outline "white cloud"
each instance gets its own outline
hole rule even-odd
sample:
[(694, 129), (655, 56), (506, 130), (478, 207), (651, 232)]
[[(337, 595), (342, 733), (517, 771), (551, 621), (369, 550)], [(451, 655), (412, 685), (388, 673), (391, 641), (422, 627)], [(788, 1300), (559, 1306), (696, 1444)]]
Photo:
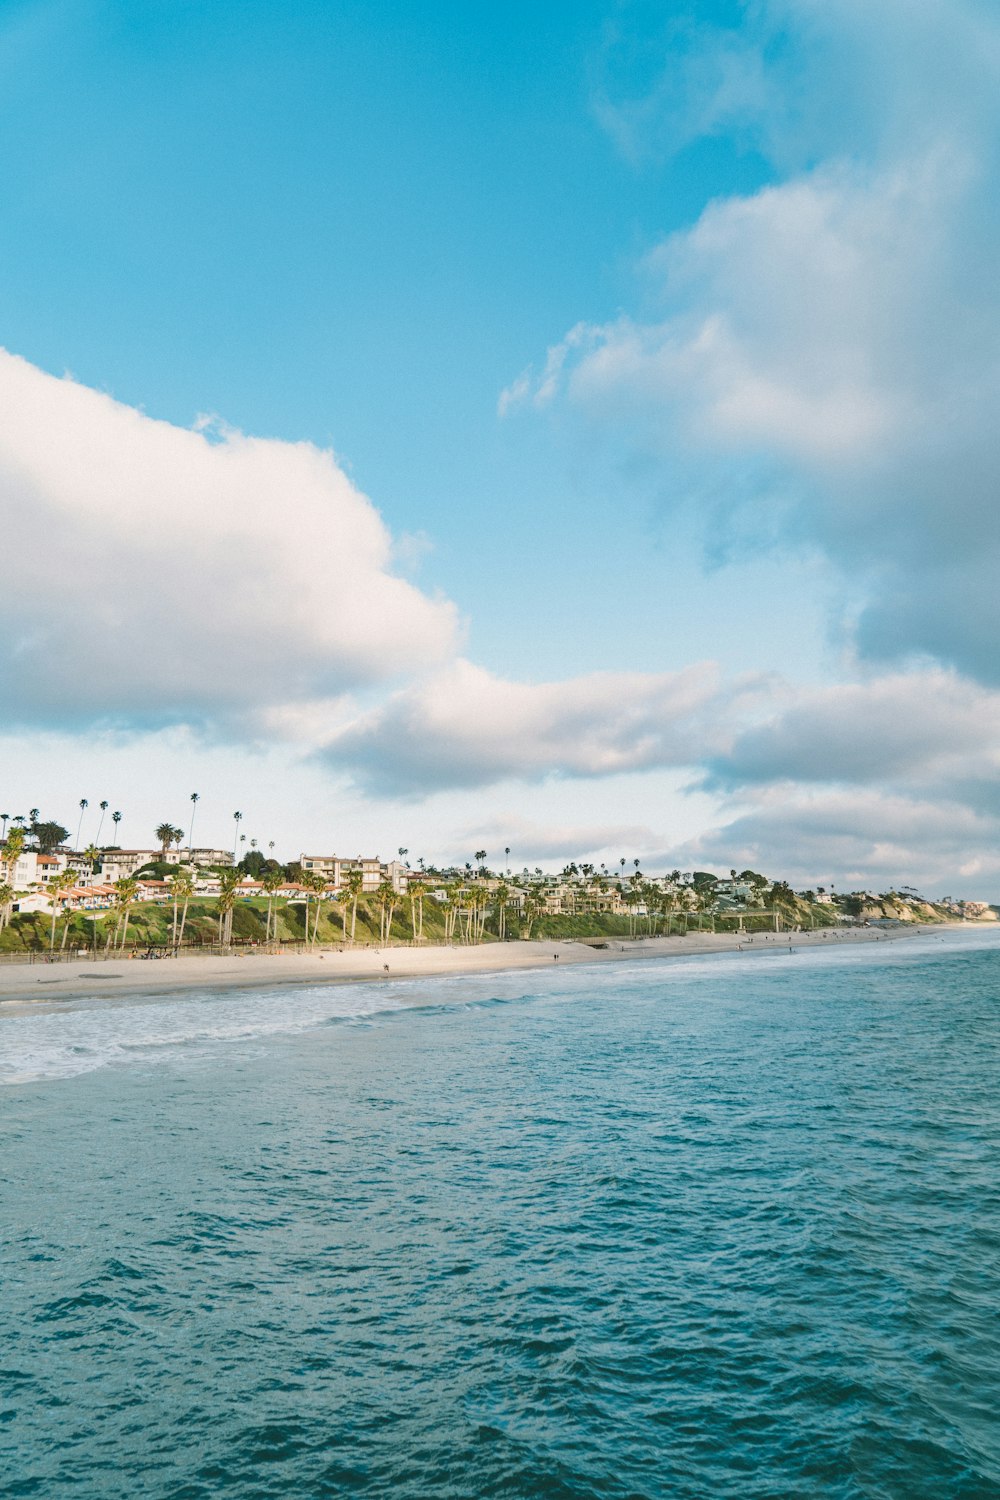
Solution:
[[(886, 887), (907, 883), (941, 895), (949, 892), (987, 900), (995, 899), (1000, 870), (1000, 819), (941, 796), (929, 799), (865, 788), (805, 790), (787, 784), (764, 789), (755, 798), (756, 805), (674, 851), (678, 863), (718, 869), (751, 867), (789, 879), (798, 886), (835, 883), (839, 888)], [(963, 889), (955, 891), (955, 881), (963, 882)]]
[(430, 598), (392, 572), (392, 539), (374, 507), (350, 482), (331, 454), (311, 445), (254, 438), (204, 425), (200, 431), (182, 430), (0, 351), (0, 506), (6, 555), (0, 601), (0, 688), (8, 721), (70, 723), (105, 717), (124, 723), (246, 724), (276, 704), (304, 704), (412, 671), (452, 654), (457, 636), (456, 612), (449, 602)]
[(875, 785), (951, 783), (952, 789), (975, 773), (985, 776), (1000, 771), (1000, 696), (942, 670), (882, 677), (864, 683), (846, 683), (799, 693), (784, 711), (738, 733), (728, 751), (711, 762), (711, 782), (717, 785), (742, 787), (766, 782), (835, 782)]
[(322, 753), (333, 765), (348, 766), (363, 783), (385, 793), (425, 793), (441, 787), (485, 786), (511, 777), (533, 780), (556, 774), (581, 777), (607, 777), (626, 771), (693, 764), (712, 747), (725, 748), (724, 720), (737, 719), (744, 701), (764, 690), (762, 683), (723, 688), (712, 663), (664, 674), (596, 673), (560, 682), (530, 684), (507, 681), (460, 659), (435, 676), (404, 689), (383, 704), (340, 727), (327, 738)]
[[(550, 401), (558, 388), (590, 419), (598, 417), (627, 444), (662, 461), (669, 478), (665, 493), (714, 492), (713, 530), (753, 541), (817, 545), (842, 568), (857, 602), (854, 621), (858, 650), (872, 659), (898, 660), (926, 653), (989, 682), (1000, 680), (994, 600), (1000, 564), (1000, 426), (1000, 300), (994, 268), (1000, 259), (1000, 17), (971, 0), (876, 6), (845, 0), (775, 0), (749, 13), (743, 46), (758, 53), (765, 71), (751, 89), (730, 89), (713, 104), (685, 107), (708, 130), (741, 117), (788, 176), (754, 195), (713, 202), (693, 227), (668, 239), (646, 263), (664, 313), (652, 322), (626, 317), (603, 327), (576, 326), (548, 356), (541, 378), (513, 386), (508, 400)], [(704, 44), (730, 56), (734, 39), (727, 33)], [(671, 65), (690, 70), (698, 49)]]

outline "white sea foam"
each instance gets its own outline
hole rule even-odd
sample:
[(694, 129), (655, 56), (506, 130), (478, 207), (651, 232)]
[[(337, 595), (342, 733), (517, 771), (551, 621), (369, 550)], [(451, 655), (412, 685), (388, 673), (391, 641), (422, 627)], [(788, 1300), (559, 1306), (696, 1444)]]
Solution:
[(147, 998), (90, 999), (52, 1008), (21, 1010), (0, 1017), (0, 1085), (71, 1077), (109, 1065), (146, 1062), (160, 1064), (221, 1044), (254, 1043), (271, 1036), (298, 1034), (334, 1020), (363, 1019), (398, 1008), (401, 1002), (386, 986), (359, 985), (339, 987), (284, 987), (276, 990), (210, 991)]

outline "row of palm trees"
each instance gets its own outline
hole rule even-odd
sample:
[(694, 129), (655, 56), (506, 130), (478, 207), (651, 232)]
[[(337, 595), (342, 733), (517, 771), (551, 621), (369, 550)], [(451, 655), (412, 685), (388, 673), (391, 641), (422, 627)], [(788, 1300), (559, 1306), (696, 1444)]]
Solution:
[[(7, 826), (10, 822), (13, 831), (19, 829), (24, 831), (32, 824), (36, 823), (40, 815), (39, 808), (29, 809), (29, 814), (11, 816), (8, 812), (0, 813), (0, 841), (5, 841), (7, 836)], [(94, 844), (99, 845), (104, 820), (110, 803), (103, 799), (99, 804), (101, 815)], [(88, 798), (79, 800), (80, 814), (76, 844), (75, 848), (79, 849), (84, 814), (89, 805)], [(120, 836), (118, 828), (124, 816), (120, 810), (115, 810), (111, 816), (114, 825), (116, 847)]]

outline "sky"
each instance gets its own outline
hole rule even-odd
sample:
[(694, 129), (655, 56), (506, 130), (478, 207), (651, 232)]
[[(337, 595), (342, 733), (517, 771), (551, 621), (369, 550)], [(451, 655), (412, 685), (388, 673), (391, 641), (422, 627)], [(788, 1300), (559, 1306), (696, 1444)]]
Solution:
[(1000, 899), (1000, 665), (997, 649), (1000, 447), (1000, 14), (979, 0), (757, 0), (685, 4), (616, 0), (504, 5), (44, 0), (0, 6), (0, 803), (12, 816), (34, 806), (93, 837), (101, 799), (122, 811), (121, 841), (144, 847), (163, 819), (185, 828), (198, 791), (197, 842), (231, 844), (238, 832), (290, 860), (304, 850), (466, 862), (479, 847), (516, 868), (640, 858), (645, 870), (754, 868), (798, 883)]

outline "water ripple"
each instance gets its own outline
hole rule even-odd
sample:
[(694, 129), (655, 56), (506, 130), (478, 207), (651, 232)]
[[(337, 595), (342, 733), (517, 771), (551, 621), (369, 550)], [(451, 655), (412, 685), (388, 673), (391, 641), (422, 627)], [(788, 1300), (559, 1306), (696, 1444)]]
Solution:
[(3, 1063), (19, 1085), (2, 1090), (0, 1496), (90, 1500), (364, 1496), (594, 1500), (990, 1500), (1000, 1496), (1000, 1110), (1000, 948), (958, 943), (771, 963), (650, 964), (439, 983), (387, 995), (315, 990), (129, 1002), (2, 1017)]

